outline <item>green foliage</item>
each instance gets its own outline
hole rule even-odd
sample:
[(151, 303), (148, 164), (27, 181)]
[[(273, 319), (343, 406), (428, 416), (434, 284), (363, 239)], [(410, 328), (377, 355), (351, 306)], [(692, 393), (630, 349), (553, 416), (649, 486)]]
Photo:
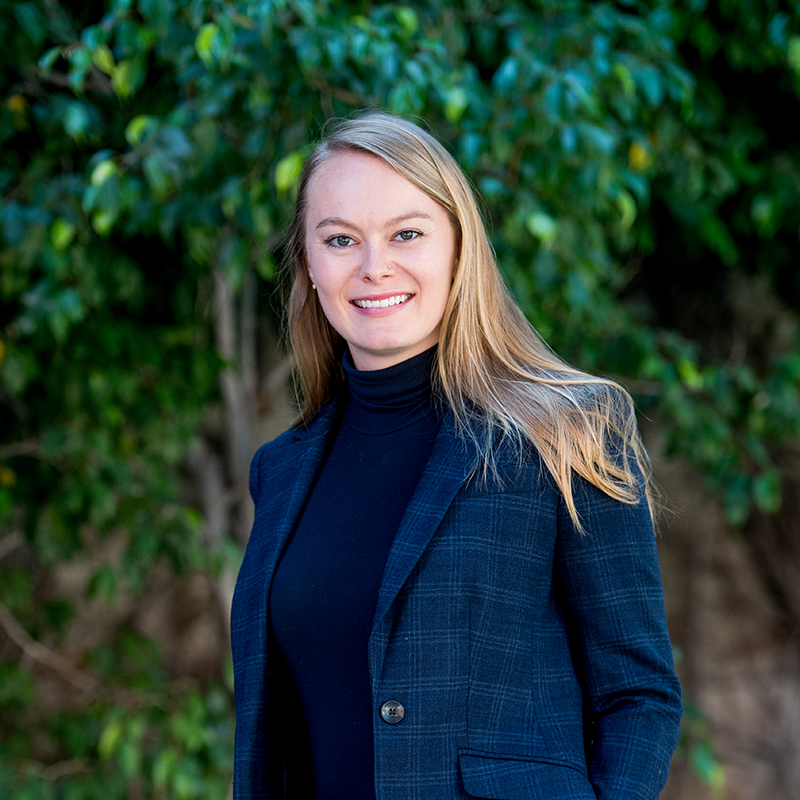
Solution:
[(23, 753), (10, 752), (0, 764), (0, 790), (5, 798), (79, 798), (89, 800), (126, 800), (132, 791), (141, 796), (158, 799), (200, 800), (207, 797), (225, 797), (228, 788), (232, 752), (233, 710), (228, 692), (216, 684), (201, 692), (198, 687), (191, 687), (176, 695), (159, 692), (151, 684), (147, 702), (135, 709), (103, 700), (94, 700), (84, 709), (72, 714), (58, 713), (38, 733), (55, 752), (69, 753), (70, 759), (48, 768), (25, 759)]
[(724, 770), (717, 758), (707, 722), (700, 710), (690, 703), (685, 703), (684, 708), (684, 716), (678, 748), (678, 752), (687, 754), (696, 774), (700, 780), (711, 788), (715, 796), (722, 796), (725, 786), (725, 775)]
[[(506, 279), (533, 322), (557, 351), (584, 368), (621, 377), (647, 413), (655, 414), (670, 449), (698, 466), (734, 525), (780, 508), (782, 484), (775, 453), (800, 440), (800, 356), (797, 327), (800, 281), (793, 260), (800, 223), (800, 172), (797, 145), (773, 110), (795, 103), (800, 85), (800, 15), (777, 1), (729, 3), (431, 0), (412, 4), (314, 0), (117, 0), (87, 5), (78, 19), (68, 3), (0, 2), (3, 80), (0, 116), (0, 529), (24, 545), (0, 560), (0, 601), (28, 636), (57, 652), (86, 603), (103, 602), (112, 612), (146, 591), (155, 571), (219, 570), (234, 542), (209, 546), (186, 465), (217, 403), (220, 371), (233, 366), (215, 353), (213, 275), (222, 276), (236, 297), (253, 273), (265, 282), (261, 305), (276, 285), (276, 251), (311, 138), (329, 117), (371, 106), (424, 117), (452, 149), (485, 199), (487, 221)], [(36, 708), (35, 687), (52, 665), (25, 666), (9, 644), (0, 663), (0, 706), (12, 721), (0, 737), (0, 794), (23, 798), (127, 796), (127, 787), (152, 797), (224, 796), (230, 770), (230, 695), (214, 681), (176, 685), (157, 646), (122, 621), (101, 646), (68, 653), (71, 667), (121, 688), (79, 709), (65, 704), (50, 716), (46, 736), (30, 734), (47, 713)], [(78, 590), (60, 595), (45, 588), (59, 566), (91, 563)], [(748, 316), (731, 298), (734, 284), (770, 312)]]

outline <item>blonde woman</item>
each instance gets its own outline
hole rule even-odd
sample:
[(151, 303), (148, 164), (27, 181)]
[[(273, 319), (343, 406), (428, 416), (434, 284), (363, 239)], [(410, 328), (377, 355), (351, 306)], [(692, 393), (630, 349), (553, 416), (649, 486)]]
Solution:
[(470, 185), (447, 150), (420, 127), (391, 115), (372, 113), (339, 123), (307, 159), (288, 240), (295, 273), (287, 318), (303, 405), (295, 427), (257, 451), (249, 482), (257, 513), (234, 597), (232, 627), (237, 711), (235, 797), (331, 800), (439, 800), (470, 797), (533, 800), (656, 799), (665, 781), (681, 718), (680, 690), (672, 664), (641, 449), (630, 399), (619, 386), (576, 370), (558, 359), (538, 338), (503, 285)]

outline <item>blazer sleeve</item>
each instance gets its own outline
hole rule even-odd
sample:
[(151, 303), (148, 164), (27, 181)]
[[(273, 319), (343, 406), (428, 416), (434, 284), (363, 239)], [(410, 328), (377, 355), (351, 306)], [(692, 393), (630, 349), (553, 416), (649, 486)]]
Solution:
[(586, 533), (577, 531), (561, 498), (555, 577), (572, 642), (573, 658), (583, 680), (587, 720), (589, 778), (599, 800), (656, 800), (666, 780), (671, 757), (677, 743), (682, 710), (679, 680), (675, 675), (663, 601), (662, 584), (650, 511), (644, 496), (635, 506), (618, 502), (582, 479), (575, 479), (574, 497)]

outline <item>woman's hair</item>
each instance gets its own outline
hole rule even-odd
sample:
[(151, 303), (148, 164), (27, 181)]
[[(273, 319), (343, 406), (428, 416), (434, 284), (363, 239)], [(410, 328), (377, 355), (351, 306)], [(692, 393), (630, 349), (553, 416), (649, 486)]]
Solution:
[(294, 215), (288, 231), (288, 254), (295, 272), (288, 305), (288, 329), (302, 395), (302, 411), (296, 425), (307, 425), (325, 403), (334, 396), (343, 380), (341, 358), (346, 344), (326, 319), (307, 272), (305, 219), (309, 185), (318, 166), (339, 153), (365, 153), (377, 156), (447, 211), (456, 233), (457, 261), (451, 291), (442, 321), (433, 379), (439, 396), (452, 409), (460, 432), (474, 441), (484, 470), (492, 469), (495, 444), (504, 434), (518, 445), (520, 454), (528, 442), (536, 448), (564, 497), (573, 522), (582, 530), (573, 495), (573, 474), (577, 474), (617, 500), (631, 504), (640, 500), (643, 486), (635, 462), (646, 470), (648, 462), (638, 434), (631, 396), (616, 383), (581, 372), (559, 359), (538, 336), (504, 286), (472, 189), (457, 162), (435, 138), (411, 122), (389, 114), (372, 112), (337, 124), (306, 160), (300, 180)]

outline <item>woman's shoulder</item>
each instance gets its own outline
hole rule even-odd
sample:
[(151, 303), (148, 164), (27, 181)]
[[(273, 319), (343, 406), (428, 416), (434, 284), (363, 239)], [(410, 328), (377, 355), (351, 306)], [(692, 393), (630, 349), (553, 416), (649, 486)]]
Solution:
[(260, 446), (253, 457), (250, 469), (250, 490), (253, 497), (257, 496), (257, 488), (266, 480), (279, 480), (284, 473), (287, 463), (295, 460), (299, 448), (314, 443), (316, 439), (324, 440), (328, 437), (337, 414), (337, 402), (333, 401), (321, 409), (307, 425), (297, 423), (273, 439)]
[(265, 474), (271, 467), (279, 466), (288, 457), (288, 453), (297, 439), (294, 428), (289, 429), (273, 439), (261, 445), (252, 458), (249, 473), (249, 485), (251, 496), (255, 500), (258, 495), (260, 486), (264, 480)]
[(298, 428), (293, 425), (283, 432), (274, 438), (266, 442), (259, 447), (254, 456), (254, 460), (259, 460), (266, 456), (278, 453), (285, 449), (290, 448), (302, 437), (304, 429)]

